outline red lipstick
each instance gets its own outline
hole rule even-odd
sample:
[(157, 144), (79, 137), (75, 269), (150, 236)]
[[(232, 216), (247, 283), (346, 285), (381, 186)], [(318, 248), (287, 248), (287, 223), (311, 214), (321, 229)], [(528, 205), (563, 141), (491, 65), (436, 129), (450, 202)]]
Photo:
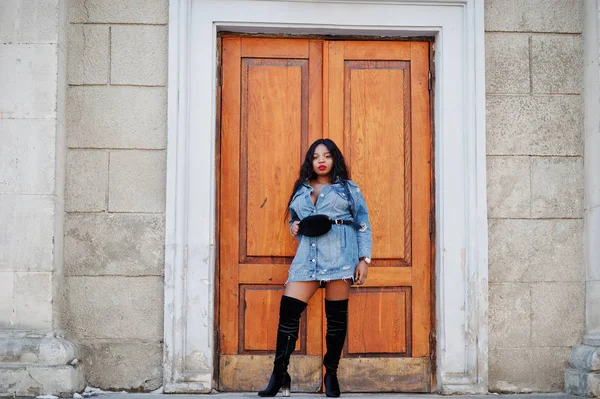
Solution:
[(320, 170), (325, 170), (326, 168), (326, 166), (322, 165), (317, 168)]

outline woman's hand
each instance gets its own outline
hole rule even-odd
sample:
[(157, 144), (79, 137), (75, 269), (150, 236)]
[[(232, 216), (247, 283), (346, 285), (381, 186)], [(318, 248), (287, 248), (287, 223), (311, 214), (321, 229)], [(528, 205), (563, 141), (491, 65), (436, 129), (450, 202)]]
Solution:
[(368, 264), (363, 260), (361, 260), (358, 265), (356, 269), (355, 276), (355, 283), (359, 285), (365, 284), (367, 276), (368, 272)]
[(294, 221), (292, 224), (291, 229), (291, 233), (293, 236), (297, 236), (299, 231), (299, 221)]

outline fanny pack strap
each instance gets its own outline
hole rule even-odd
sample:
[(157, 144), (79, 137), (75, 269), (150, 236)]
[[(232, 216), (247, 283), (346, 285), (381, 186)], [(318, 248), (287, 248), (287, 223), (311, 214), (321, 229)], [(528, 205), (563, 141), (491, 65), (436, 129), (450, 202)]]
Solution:
[(343, 220), (331, 219), (331, 224), (340, 225), (353, 225), (354, 223), (354, 221), (350, 220)]

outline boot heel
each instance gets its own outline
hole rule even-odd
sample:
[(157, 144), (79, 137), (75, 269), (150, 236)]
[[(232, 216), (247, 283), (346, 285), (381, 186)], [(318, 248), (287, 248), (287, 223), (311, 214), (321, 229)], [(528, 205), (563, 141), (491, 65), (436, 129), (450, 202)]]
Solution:
[(282, 389), (283, 397), (288, 397), (290, 396), (291, 384), (291, 378), (288, 373), (286, 373), (283, 384), (282, 385)]

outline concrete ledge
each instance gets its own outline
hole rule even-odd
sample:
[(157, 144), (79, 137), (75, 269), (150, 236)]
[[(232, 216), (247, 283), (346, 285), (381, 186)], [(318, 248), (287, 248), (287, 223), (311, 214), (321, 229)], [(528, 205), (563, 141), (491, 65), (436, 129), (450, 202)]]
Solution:
[(565, 391), (567, 394), (585, 397), (600, 397), (600, 372), (591, 372), (584, 370), (569, 368), (565, 370)]
[(49, 366), (15, 365), (0, 364), (0, 397), (29, 396), (36, 396), (46, 394), (51, 394), (63, 397), (72, 397), (73, 393), (82, 390), (84, 386), (84, 376), (82, 367), (64, 366)]
[(22, 330), (0, 330), (0, 397), (25, 396), (35, 396), (45, 394), (52, 394), (60, 396), (71, 396), (74, 392), (83, 390), (84, 385), (84, 372), (80, 362), (74, 362), (78, 355), (77, 347), (72, 343), (51, 333), (45, 334)]

